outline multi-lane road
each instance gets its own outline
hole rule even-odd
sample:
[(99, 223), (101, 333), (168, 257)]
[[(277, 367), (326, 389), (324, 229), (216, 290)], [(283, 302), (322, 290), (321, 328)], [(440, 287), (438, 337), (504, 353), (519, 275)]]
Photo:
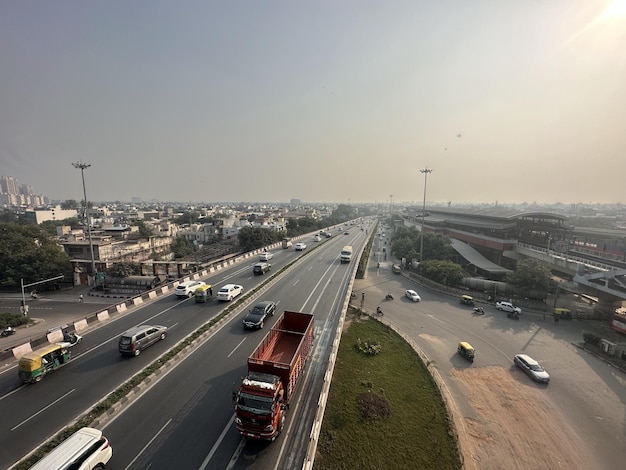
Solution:
[[(541, 444), (532, 450), (540, 455), (553, 443), (568, 442), (583, 458), (569, 463), (571, 468), (619, 468), (626, 453), (626, 380), (623, 374), (570, 345), (580, 339), (580, 322), (542, 323), (541, 316), (527, 312), (516, 322), (488, 307), (486, 316), (475, 317), (453, 297), (418, 288), (423, 301), (415, 304), (401, 297), (405, 289), (417, 287), (410, 280), (391, 273), (391, 263), (381, 259), (380, 270), (372, 262), (366, 279), (356, 281), (356, 292), (365, 292), (365, 308), (372, 311), (381, 303), (387, 320), (425, 351), (444, 383), (458, 410), (457, 422), (469, 431), (465, 437), (471, 446), (476, 441), (507, 442), (525, 438), (520, 429), (528, 412), (540, 427), (527, 439), (526, 445)], [(314, 350), (289, 411), (285, 431), (276, 442), (270, 444), (242, 439), (234, 429), (231, 396), (245, 373), (246, 359), (277, 318), (273, 317), (261, 331), (244, 331), (240, 321), (249, 306), (243, 306), (203, 344), (183, 357), (128, 406), (105, 422), (102, 427), (115, 448), (108, 469), (208, 468), (213, 469), (289, 469), (301, 468), (328, 359), (328, 345), (335, 333), (354, 263), (340, 264), (338, 258), (342, 245), (351, 244), (358, 250), (366, 240), (365, 232), (353, 226), (348, 236), (338, 234), (318, 244), (306, 239), (308, 250), (322, 244), (313, 253), (277, 250), (272, 261), (272, 273), (302, 255), (306, 256), (284, 276), (268, 287), (258, 298), (277, 301), (279, 310), (293, 310), (314, 313), (316, 322)], [(8, 467), (176, 343), (229, 305), (213, 301), (205, 304), (176, 300), (173, 295), (158, 299), (87, 333), (72, 362), (34, 386), (19, 386), (16, 370), (0, 375), (0, 408), (3, 414), (0, 429), (0, 468)], [(163, 324), (169, 328), (169, 337), (133, 358), (122, 358), (117, 352), (117, 339), (123, 330), (141, 323)], [(523, 351), (541, 360), (553, 377), (549, 386), (538, 386), (512, 367), (512, 355)], [(247, 291), (268, 277), (252, 275), (252, 260), (231, 267), (207, 278), (216, 287), (228, 283), (242, 284)], [(504, 405), (497, 412), (514, 418), (508, 429), (498, 427), (498, 416), (486, 416), (495, 395)], [(456, 354), (456, 344), (462, 340), (471, 342), (478, 352), (472, 365)], [(475, 445), (473, 459), (487, 463), (492, 449)], [(500, 447), (510, 458), (527, 447)], [(389, 303), (383, 300), (385, 292), (392, 291), (397, 298)], [(496, 395), (506, 385), (514, 387), (508, 395)], [(381, 254), (385, 239), (377, 238), (381, 244), (374, 249)], [(508, 430), (512, 436), (500, 436)]]
[[(349, 236), (335, 236), (317, 243), (311, 238), (306, 251), (276, 250), (271, 261), (273, 271), (263, 276), (254, 276), (252, 266), (257, 259), (238, 264), (207, 278), (216, 291), (225, 283), (242, 284), (245, 293), (265, 281), (272, 274), (299, 257), (304, 258), (278, 280), (269, 284), (258, 297), (247, 302), (214, 332), (204, 344), (184, 356), (130, 406), (101, 426), (112, 443), (114, 452), (109, 468), (246, 468), (252, 460), (258, 468), (268, 468), (292, 468), (302, 465), (328, 357), (325, 351), (335, 331), (351, 279), (353, 264), (343, 265), (338, 261), (341, 248), (347, 242), (360, 247), (365, 241), (365, 232), (353, 227)], [(0, 428), (0, 468), (8, 467), (84, 412), (123, 382), (159, 357), (168, 349), (229, 305), (215, 300), (205, 304), (196, 304), (193, 299), (179, 301), (173, 294), (159, 299), (85, 334), (82, 345), (75, 347), (73, 361), (35, 385), (20, 386), (15, 368), (0, 375), (0, 405), (4, 411)], [(316, 322), (314, 350), (299, 388), (301, 392), (292, 405), (284, 433), (280, 441), (272, 445), (245, 441), (234, 429), (232, 396), (245, 372), (247, 358), (279, 315), (270, 319), (261, 331), (244, 331), (241, 321), (250, 304), (263, 298), (278, 302), (278, 310), (292, 310), (314, 313)], [(168, 327), (168, 337), (133, 358), (121, 357), (117, 351), (117, 341), (122, 331), (139, 324), (160, 324)]]

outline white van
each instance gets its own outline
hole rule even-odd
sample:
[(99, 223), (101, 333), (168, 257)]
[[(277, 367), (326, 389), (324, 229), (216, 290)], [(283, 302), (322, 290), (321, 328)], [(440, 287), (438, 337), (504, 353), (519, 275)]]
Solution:
[(112, 456), (112, 448), (108, 440), (99, 429), (84, 427), (73, 434), (43, 458), (36, 463), (30, 470), (48, 470), (52, 469), (59, 470), (90, 470), (95, 468), (99, 468), (103, 469)]

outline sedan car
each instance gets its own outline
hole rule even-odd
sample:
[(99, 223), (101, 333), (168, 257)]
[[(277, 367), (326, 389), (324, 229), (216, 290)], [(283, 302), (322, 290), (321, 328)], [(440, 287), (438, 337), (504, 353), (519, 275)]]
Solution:
[(222, 287), (218, 292), (217, 299), (221, 301), (230, 301), (239, 295), (243, 292), (243, 287), (240, 285), (231, 284), (227, 284)]
[(514, 364), (526, 373), (530, 377), (536, 382), (545, 383), (549, 383), (550, 379), (549, 374), (545, 370), (539, 363), (529, 356), (525, 354), (519, 354), (514, 356)]
[(301, 242), (300, 243), (296, 243), (294, 246), (295, 251), (302, 251), (306, 249), (306, 244)]
[(243, 320), (244, 328), (251, 329), (259, 329), (263, 328), (265, 319), (269, 316), (273, 316), (275, 314), (276, 306), (275, 302), (269, 301), (263, 301), (256, 304), (253, 309), (249, 311), (249, 312)]
[(421, 301), (421, 298), (417, 292), (413, 290), (406, 290), (405, 292), (405, 296), (414, 302), (418, 302)]

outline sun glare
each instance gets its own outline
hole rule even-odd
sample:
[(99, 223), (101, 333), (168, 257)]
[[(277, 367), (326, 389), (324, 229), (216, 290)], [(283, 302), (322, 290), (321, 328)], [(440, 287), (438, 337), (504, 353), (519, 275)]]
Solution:
[(626, 18), (626, 0), (613, 0), (608, 6), (602, 13), (599, 18), (603, 20), (617, 20)]

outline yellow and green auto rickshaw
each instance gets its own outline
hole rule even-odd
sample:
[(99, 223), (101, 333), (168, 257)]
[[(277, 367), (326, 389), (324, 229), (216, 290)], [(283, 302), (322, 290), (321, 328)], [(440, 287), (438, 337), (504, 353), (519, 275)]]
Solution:
[(210, 284), (206, 284), (196, 289), (194, 295), (196, 304), (197, 303), (202, 303), (207, 302), (208, 298), (213, 296), (212, 295), (212, 287)]
[(66, 344), (52, 343), (29, 353), (21, 357), (19, 361), (19, 376), (23, 383), (31, 383), (38, 382), (50, 371), (56, 369), (69, 362), (71, 355), (70, 351)]
[(553, 310), (553, 314), (555, 318), (562, 319), (572, 319), (572, 314), (570, 309), (564, 308), (554, 308)]
[(467, 342), (459, 342), (458, 346), (457, 351), (460, 355), (464, 357), (470, 361), (473, 362), (475, 357), (475, 351), (473, 347)]
[(474, 306), (475, 305), (473, 297), (468, 295), (462, 295), (460, 299), (460, 303), (464, 305)]

